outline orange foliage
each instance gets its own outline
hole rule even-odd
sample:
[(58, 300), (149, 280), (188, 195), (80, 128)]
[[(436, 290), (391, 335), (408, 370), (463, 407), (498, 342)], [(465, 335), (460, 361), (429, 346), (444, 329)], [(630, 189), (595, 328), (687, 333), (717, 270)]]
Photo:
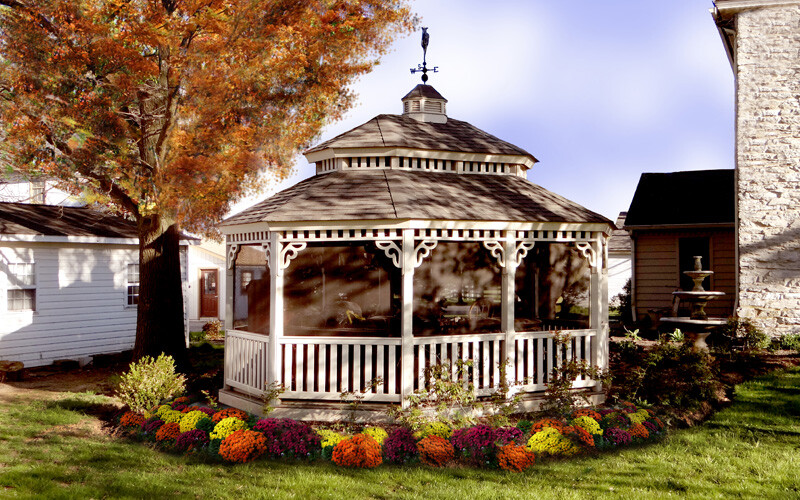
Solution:
[(535, 454), (526, 450), (524, 446), (510, 444), (500, 448), (497, 456), (500, 468), (505, 470), (519, 472), (523, 471), (535, 463)]
[(335, 463), (340, 466), (349, 467), (374, 468), (382, 463), (382, 459), (381, 446), (370, 436), (363, 434), (359, 434), (347, 439), (343, 440), (336, 444), (333, 451), (332, 458)]
[(78, 192), (87, 189), (137, 220), (155, 214), (191, 230), (209, 232), (231, 204), (262, 182), (260, 174), (268, 170), (274, 180), (286, 178), (296, 155), (331, 121), (340, 118), (355, 102), (347, 86), (374, 67), (396, 35), (408, 32), (417, 23), (404, 0), (296, 0), (289, 2), (254, 2), (246, 0), (127, 1), (119, 0), (39, 0), (4, 3), (9, 13), (0, 16), (2, 79), (0, 114), (4, 151), (17, 169), (60, 179), (63, 187)]
[(252, 461), (264, 454), (267, 450), (267, 438), (260, 432), (241, 429), (234, 432), (227, 436), (221, 443), (219, 449), (219, 455), (225, 460), (231, 462), (242, 463)]
[(454, 447), (449, 441), (439, 436), (431, 434), (417, 443), (417, 447), (421, 461), (427, 465), (436, 466), (441, 466), (453, 460), (454, 456)]

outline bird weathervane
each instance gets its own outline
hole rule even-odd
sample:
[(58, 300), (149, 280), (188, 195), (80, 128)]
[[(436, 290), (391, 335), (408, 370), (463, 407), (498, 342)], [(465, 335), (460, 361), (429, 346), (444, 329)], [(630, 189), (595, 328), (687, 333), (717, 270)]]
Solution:
[(427, 73), (430, 71), (434, 73), (438, 72), (438, 66), (433, 67), (432, 69), (428, 69), (426, 63), (426, 53), (429, 42), (430, 36), (427, 31), (428, 27), (422, 27), (422, 38), (421, 45), (423, 49), (423, 63), (416, 68), (409, 69), (413, 75), (417, 72), (422, 72), (422, 76), (421, 78), (424, 84), (426, 84), (428, 77)]

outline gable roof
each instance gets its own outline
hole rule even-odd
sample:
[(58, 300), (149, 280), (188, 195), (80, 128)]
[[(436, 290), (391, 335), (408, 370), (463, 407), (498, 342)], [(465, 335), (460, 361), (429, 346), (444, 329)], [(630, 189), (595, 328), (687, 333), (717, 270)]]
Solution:
[(223, 226), (260, 222), (316, 221), (409, 219), (424, 220), (467, 220), (535, 222), (593, 222), (611, 224), (608, 219), (521, 177), (503, 175), (420, 172), (411, 173), (391, 170), (348, 172), (339, 171), (311, 177), (225, 220)]
[(409, 116), (388, 114), (381, 114), (363, 124), (305, 151), (305, 155), (331, 148), (360, 148), (393, 147), (453, 152), (526, 156), (534, 162), (538, 161), (533, 155), (522, 149), (481, 130), (466, 122), (450, 118), (444, 123), (422, 122)]
[(55, 236), (86, 236), (120, 238), (138, 238), (137, 227), (136, 223), (117, 216), (110, 215), (84, 207), (72, 207), (52, 205), (0, 202), (0, 234), (17, 234)]
[(666, 173), (646, 173), (642, 174), (627, 215), (625, 228), (665, 226), (732, 225), (735, 219), (735, 193), (734, 170), (709, 170)]

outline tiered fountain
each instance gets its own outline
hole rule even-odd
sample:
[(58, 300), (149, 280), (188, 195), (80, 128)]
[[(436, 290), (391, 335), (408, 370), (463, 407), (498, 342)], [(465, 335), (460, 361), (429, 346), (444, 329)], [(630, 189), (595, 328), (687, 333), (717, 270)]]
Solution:
[(702, 270), (702, 256), (694, 256), (694, 270), (683, 272), (693, 280), (694, 284), (692, 291), (676, 291), (672, 294), (682, 301), (688, 301), (690, 305), (690, 317), (665, 317), (660, 320), (664, 322), (674, 324), (684, 330), (687, 337), (694, 341), (695, 349), (709, 349), (705, 341), (713, 328), (726, 324), (727, 320), (723, 318), (709, 318), (704, 309), (708, 302), (725, 295), (725, 292), (713, 291), (706, 291), (702, 285), (703, 280), (714, 273), (709, 270)]

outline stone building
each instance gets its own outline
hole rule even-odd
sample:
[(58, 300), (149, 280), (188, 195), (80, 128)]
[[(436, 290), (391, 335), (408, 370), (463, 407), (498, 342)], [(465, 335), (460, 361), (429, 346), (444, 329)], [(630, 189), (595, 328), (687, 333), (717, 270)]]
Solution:
[(737, 312), (740, 317), (750, 319), (773, 336), (800, 332), (800, 99), (800, 0), (717, 0), (712, 12), (729, 56), (736, 80), (736, 146), (738, 294)]

